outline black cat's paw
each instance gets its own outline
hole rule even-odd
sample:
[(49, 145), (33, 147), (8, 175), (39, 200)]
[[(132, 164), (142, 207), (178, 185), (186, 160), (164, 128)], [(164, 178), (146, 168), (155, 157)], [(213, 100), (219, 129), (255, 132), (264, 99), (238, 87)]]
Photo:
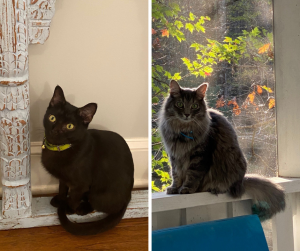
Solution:
[(90, 203), (86, 202), (82, 202), (77, 208), (75, 212), (77, 213), (75, 214), (81, 215), (85, 215), (91, 213), (93, 210), (92, 205), (91, 207)]
[(60, 206), (63, 201), (59, 198), (59, 195), (55, 195), (51, 200), (50, 203), (53, 207), (57, 207), (56, 208)]
[(66, 209), (65, 210), (66, 214), (71, 215), (71, 214), (75, 214), (75, 211), (68, 205), (66, 205)]
[(179, 194), (188, 194), (192, 193), (190, 188), (188, 187), (184, 187), (184, 186), (179, 189)]
[(178, 193), (178, 188), (174, 187), (168, 187), (166, 191), (166, 194), (178, 194), (179, 192)]

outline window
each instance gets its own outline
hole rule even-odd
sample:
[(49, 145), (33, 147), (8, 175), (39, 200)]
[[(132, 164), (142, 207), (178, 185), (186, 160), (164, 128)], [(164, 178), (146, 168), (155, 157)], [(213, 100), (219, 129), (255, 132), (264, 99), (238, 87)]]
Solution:
[(169, 165), (167, 158), (157, 131), (157, 113), (160, 108), (163, 98), (168, 95), (168, 84), (172, 78), (176, 80), (184, 87), (196, 87), (203, 82), (209, 82), (210, 86), (206, 98), (209, 107), (220, 110), (233, 125), (237, 133), (240, 145), (248, 162), (248, 173), (256, 173), (271, 177), (278, 175), (276, 151), (275, 91), (273, 29), (273, 9), (271, 0), (244, 0), (238, 1), (230, 0), (214, 1), (216, 0), (204, 1), (193, 0), (185, 1), (158, 1), (153, 1), (152, 53), (153, 119), (153, 163), (152, 167), (153, 175), (153, 191), (162, 191), (170, 184)]
[[(168, 94), (168, 85), (171, 79), (175, 79), (184, 87), (196, 87), (205, 82), (210, 83), (206, 99), (209, 107), (220, 110), (232, 124), (237, 133), (240, 145), (248, 162), (248, 173), (257, 173), (269, 177), (278, 176), (277, 157), (276, 113), (273, 29), (273, 6), (271, 0), (223, 0), (219, 1), (211, 0), (190, 0), (186, 1), (172, 0), (154, 0), (152, 6), (152, 111), (152, 192), (162, 192), (171, 184), (170, 167), (167, 156), (157, 130), (157, 115), (163, 100)], [(268, 221), (263, 227), (270, 247), (272, 245), (271, 234), (272, 228)]]

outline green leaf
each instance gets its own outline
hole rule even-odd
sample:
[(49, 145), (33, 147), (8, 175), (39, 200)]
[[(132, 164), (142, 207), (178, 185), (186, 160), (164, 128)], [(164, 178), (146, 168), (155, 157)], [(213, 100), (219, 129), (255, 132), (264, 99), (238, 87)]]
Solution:
[(159, 101), (158, 97), (154, 97), (153, 99), (152, 97), (152, 103), (155, 104), (159, 102)]

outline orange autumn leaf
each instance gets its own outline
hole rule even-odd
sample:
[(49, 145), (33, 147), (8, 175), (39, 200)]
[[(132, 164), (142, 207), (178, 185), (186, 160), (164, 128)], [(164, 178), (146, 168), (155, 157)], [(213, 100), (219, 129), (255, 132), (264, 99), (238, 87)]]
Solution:
[(228, 101), (228, 106), (231, 105), (233, 105), (233, 112), (237, 117), (241, 112), (241, 110), (238, 105), (236, 101), (236, 97), (235, 96), (232, 100)]
[(216, 104), (216, 108), (219, 108), (225, 106), (225, 102), (223, 98), (223, 94), (217, 101)]
[(156, 32), (152, 27), (152, 35), (155, 34), (156, 34)]
[(249, 94), (247, 98), (251, 104), (254, 104), (255, 92), (254, 90), (253, 92)]
[(236, 116), (237, 116), (241, 113), (241, 109), (239, 109), (238, 105), (237, 108), (233, 108), (233, 111)]
[(271, 44), (272, 43), (267, 43), (269, 44), (266, 44), (259, 48), (258, 52), (259, 54), (263, 54), (263, 53), (267, 52)]
[(259, 85), (257, 85), (257, 92), (260, 96), (263, 92), (263, 90), (261, 86)]
[(272, 96), (272, 98), (269, 98), (269, 103), (268, 106), (270, 110), (272, 108), (275, 107), (275, 100)]
[(167, 29), (163, 29), (162, 31), (161, 29), (162, 35), (162, 37), (166, 36), (169, 37), (169, 31)]

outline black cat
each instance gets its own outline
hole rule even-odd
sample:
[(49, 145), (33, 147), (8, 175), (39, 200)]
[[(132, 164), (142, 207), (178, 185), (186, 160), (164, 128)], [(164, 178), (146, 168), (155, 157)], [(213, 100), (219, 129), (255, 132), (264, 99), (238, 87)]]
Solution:
[[(62, 226), (69, 232), (75, 235), (91, 235), (106, 231), (112, 228), (118, 224), (122, 218), (131, 199), (131, 193), (134, 181), (134, 166), (132, 156), (129, 148), (124, 139), (119, 135), (113, 132), (91, 129), (87, 129), (97, 109), (97, 104), (90, 103), (81, 108), (77, 108), (66, 101), (61, 87), (57, 86), (46, 112), (43, 122), (45, 130), (45, 136), (42, 154), (42, 164), (49, 173), (59, 179), (59, 194), (52, 198), (51, 205), (58, 207), (58, 215)], [(76, 213), (80, 215), (86, 215), (94, 210), (105, 213), (107, 217), (101, 220), (94, 222), (79, 224), (71, 222), (67, 217), (66, 213)]]

